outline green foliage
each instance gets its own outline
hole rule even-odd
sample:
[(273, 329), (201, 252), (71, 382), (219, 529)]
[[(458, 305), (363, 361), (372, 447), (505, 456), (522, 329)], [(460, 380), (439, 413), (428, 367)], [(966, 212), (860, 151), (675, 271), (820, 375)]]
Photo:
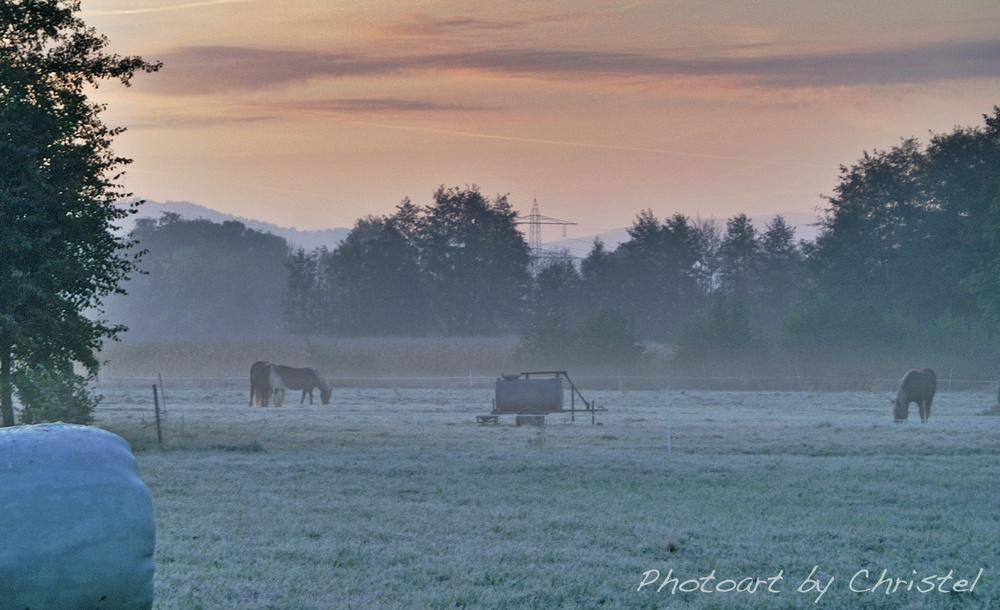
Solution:
[(582, 357), (591, 362), (616, 364), (620, 366), (632, 366), (638, 363), (643, 351), (642, 345), (634, 323), (625, 312), (603, 309), (582, 321), (578, 329), (579, 351)]
[(925, 350), (930, 350), (947, 357), (952, 361), (981, 363), (986, 365), (984, 373), (992, 375), (996, 369), (990, 364), (1000, 361), (1000, 342), (997, 335), (996, 327), (991, 320), (956, 316), (950, 312), (945, 312), (941, 317), (926, 325), (917, 335), (916, 339)]
[(982, 252), (972, 272), (960, 283), (961, 287), (969, 293), (986, 320), (988, 320), (993, 328), (1000, 328), (1000, 185), (986, 212), (986, 220), (981, 229)]
[(99, 117), (103, 106), (89, 101), (86, 94), (103, 80), (112, 79), (128, 84), (136, 71), (155, 71), (159, 66), (135, 57), (120, 57), (106, 52), (108, 41), (78, 19), (79, 1), (24, 0), (0, 3), (0, 134), (0, 237), (0, 413), (3, 425), (13, 425), (11, 374), (20, 369), (39, 364), (64, 369), (75, 360), (92, 372), (99, 367), (93, 353), (103, 342), (124, 329), (101, 319), (100, 303), (105, 296), (121, 291), (120, 282), (134, 269), (135, 259), (127, 253), (128, 244), (112, 233), (118, 222), (134, 210), (114, 205), (126, 195), (117, 183), (128, 160), (114, 156), (110, 142), (123, 130), (105, 126)]
[(720, 275), (718, 292), (728, 297), (748, 302), (755, 298), (758, 290), (762, 263), (762, 245), (757, 231), (746, 214), (738, 214), (728, 220), (726, 232), (720, 247)]
[(517, 357), (544, 368), (556, 368), (567, 367), (563, 364), (571, 357), (575, 357), (575, 349), (578, 342), (578, 330), (569, 326), (562, 317), (555, 315), (540, 315), (535, 318), (529, 328), (521, 334), (520, 342), (516, 352)]
[(795, 242), (794, 229), (787, 224), (780, 214), (769, 223), (760, 239), (760, 249), (759, 282), (756, 303), (752, 305), (754, 321), (761, 329), (772, 334), (777, 334), (784, 320), (792, 309), (801, 301), (808, 292), (813, 282), (806, 272), (806, 261), (802, 245)]
[(565, 369), (575, 365), (587, 368), (632, 368), (640, 363), (644, 350), (643, 345), (632, 321), (625, 312), (603, 309), (584, 319), (577, 325), (572, 325), (559, 315), (545, 315), (537, 317), (527, 332), (523, 333), (516, 354), (517, 358), (537, 368)]
[(427, 325), (427, 296), (419, 267), (419, 252), (412, 235), (407, 235), (392, 218), (367, 217), (358, 221), (354, 229), (337, 249), (329, 254), (325, 266), (332, 275), (328, 283), (336, 288), (332, 297), (338, 299), (326, 314), (331, 318), (328, 328), (331, 334), (367, 336), (395, 335), (422, 332)]
[(440, 187), (433, 195), (433, 204), (420, 208), (406, 198), (393, 216), (361, 218), (345, 241), (331, 252), (295, 253), (290, 263), (294, 284), (289, 286), (289, 327), (296, 332), (341, 336), (397, 334), (494, 335), (513, 332), (521, 326), (531, 284), (528, 246), (516, 226), (517, 215), (504, 195), (489, 200), (474, 185), (465, 189)]
[(786, 346), (795, 350), (826, 352), (834, 351), (843, 352), (869, 348), (886, 351), (900, 349), (909, 345), (914, 335), (912, 327), (905, 318), (893, 313), (883, 302), (853, 300), (844, 302), (818, 295), (806, 301), (789, 315), (786, 321), (783, 338)]
[(629, 230), (630, 239), (611, 252), (606, 251), (600, 242), (595, 243), (593, 250), (581, 265), (582, 295), (592, 314), (604, 309), (620, 311), (634, 320), (637, 331), (644, 337), (663, 339), (672, 337), (680, 327), (680, 323), (699, 309), (706, 299), (702, 272), (706, 266), (704, 246), (708, 243), (702, 229), (685, 216), (678, 213), (661, 223), (649, 209), (640, 213)]
[(60, 422), (80, 424), (90, 424), (93, 420), (92, 412), (100, 402), (100, 397), (91, 393), (87, 385), (87, 379), (70, 371), (58, 371), (46, 366), (38, 366), (33, 368), (25, 368), (18, 371), (14, 378), (18, 398), (22, 406), (19, 419), (21, 424), (36, 424), (46, 422)]
[(719, 299), (712, 307), (707, 316), (695, 319), (685, 326), (681, 333), (677, 343), (676, 360), (683, 362), (698, 362), (738, 358), (764, 355), (767, 349), (766, 342), (752, 327), (746, 308), (742, 301)]
[(434, 194), (434, 203), (426, 208), (417, 223), (417, 242), (431, 300), (432, 308), (447, 334), (459, 335), (508, 333), (519, 326), (523, 315), (523, 303), (530, 284), (528, 246), (516, 225), (517, 215), (504, 195), (489, 200), (474, 186), (464, 189), (440, 187)]
[(324, 327), (324, 317), (329, 309), (322, 301), (319, 295), (326, 293), (322, 284), (323, 279), (319, 273), (321, 261), (328, 256), (328, 250), (324, 247), (308, 252), (302, 248), (297, 248), (289, 256), (286, 264), (288, 271), (288, 281), (284, 304), (284, 315), (287, 330), (294, 334), (308, 334)]
[(947, 311), (963, 316), (992, 316), (1000, 302), (1000, 292), (995, 278), (997, 227), (995, 200), (1000, 188), (1000, 106), (992, 116), (985, 116), (985, 128), (959, 128), (948, 134), (935, 135), (925, 147), (912, 138), (887, 151), (866, 152), (856, 165), (842, 168), (840, 181), (827, 208), (822, 230), (809, 258), (818, 282), (828, 293), (844, 295), (844, 300), (870, 301), (876, 294), (894, 312), (915, 320), (934, 320)]
[(186, 220), (176, 214), (166, 213), (159, 220), (139, 219), (130, 237), (146, 252), (139, 268), (144, 272), (128, 282), (129, 295), (112, 299), (108, 305), (138, 337), (182, 337), (271, 336), (283, 333), (284, 297), (288, 283), (288, 248), (284, 238), (247, 228), (241, 222), (229, 221), (219, 224), (204, 219)]
[(537, 318), (555, 317), (571, 321), (579, 320), (585, 311), (585, 304), (582, 295), (583, 288), (581, 275), (572, 259), (566, 257), (553, 260), (540, 269), (534, 278), (531, 295), (530, 308)]

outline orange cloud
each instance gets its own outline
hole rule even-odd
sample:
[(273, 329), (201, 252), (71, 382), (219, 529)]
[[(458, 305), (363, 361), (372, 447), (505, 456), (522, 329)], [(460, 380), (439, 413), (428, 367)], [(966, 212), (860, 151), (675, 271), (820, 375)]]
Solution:
[(200, 94), (237, 90), (266, 89), (314, 79), (373, 77), (432, 71), (471, 71), (510, 77), (529, 77), (550, 80), (612, 78), (726, 77), (744, 80), (751, 85), (783, 88), (937, 82), (957, 79), (1000, 78), (1000, 41), (963, 41), (888, 49), (817, 54), (786, 54), (770, 56), (693, 58), (689, 56), (679, 57), (667, 53), (533, 48), (496, 49), (449, 53), (407, 54), (380, 56), (365, 52), (288, 51), (246, 47), (196, 46), (177, 49), (163, 56), (164, 70), (154, 86), (167, 93)]

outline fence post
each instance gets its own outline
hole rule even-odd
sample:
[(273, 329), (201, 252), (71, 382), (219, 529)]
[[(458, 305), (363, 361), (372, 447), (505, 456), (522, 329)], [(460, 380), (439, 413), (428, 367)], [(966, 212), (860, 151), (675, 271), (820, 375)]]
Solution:
[(158, 443), (162, 450), (163, 443), (161, 427), (161, 423), (157, 385), (153, 383), (154, 409)]
[(162, 411), (165, 416), (167, 413), (167, 403), (166, 399), (164, 386), (161, 373), (158, 373), (159, 384), (160, 394), (160, 398), (162, 402)]

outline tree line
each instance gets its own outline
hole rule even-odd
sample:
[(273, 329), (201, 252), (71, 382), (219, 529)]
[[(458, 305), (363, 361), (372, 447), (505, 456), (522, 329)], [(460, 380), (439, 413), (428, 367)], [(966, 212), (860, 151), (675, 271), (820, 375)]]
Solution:
[[(982, 125), (934, 135), (926, 145), (909, 138), (888, 150), (866, 152), (855, 165), (841, 167), (838, 181), (817, 220), (819, 230), (815, 241), (796, 240), (795, 230), (779, 215), (760, 228), (742, 213), (720, 222), (676, 214), (660, 220), (650, 209), (638, 212), (625, 240), (612, 249), (597, 240), (582, 261), (559, 253), (534, 262), (507, 196), (486, 197), (477, 186), (438, 188), (426, 206), (404, 198), (392, 214), (360, 218), (345, 240), (334, 248), (287, 250), (279, 239), (230, 223), (211, 232), (211, 223), (170, 217), (140, 223), (132, 237), (149, 249), (143, 266), (155, 271), (129, 288), (145, 317), (198, 334), (292, 334), (315, 336), (519, 335), (523, 357), (541, 362), (570, 354), (581, 360), (626, 366), (641, 360), (644, 342), (668, 344), (680, 363), (713, 363), (807, 353), (827, 355), (940, 352), (995, 357), (992, 344), (1000, 325), (1000, 113), (995, 108)], [(160, 305), (175, 303), (168, 314), (154, 315), (146, 284), (156, 279)]]
[(836, 354), (861, 350), (935, 351), (996, 354), (991, 346), (1000, 322), (1000, 109), (994, 108), (981, 125), (932, 135), (927, 145), (912, 137), (887, 150), (866, 151), (854, 165), (841, 167), (838, 181), (817, 219), (819, 231), (815, 241), (796, 240), (793, 229), (779, 215), (764, 227), (757, 227), (742, 213), (722, 223), (676, 214), (661, 220), (648, 210), (639, 212), (628, 232), (629, 239), (610, 250), (598, 240), (581, 262), (566, 256), (547, 260), (533, 275), (528, 249), (506, 197), (486, 198), (476, 187), (439, 189), (428, 206), (420, 207), (405, 199), (393, 215), (361, 218), (347, 239), (334, 250), (296, 251), (290, 256), (286, 319), (290, 333), (332, 335), (521, 334), (526, 352), (543, 353), (617, 342), (612, 358), (636, 357), (640, 340), (672, 343), (686, 359), (704, 360), (799, 350)]

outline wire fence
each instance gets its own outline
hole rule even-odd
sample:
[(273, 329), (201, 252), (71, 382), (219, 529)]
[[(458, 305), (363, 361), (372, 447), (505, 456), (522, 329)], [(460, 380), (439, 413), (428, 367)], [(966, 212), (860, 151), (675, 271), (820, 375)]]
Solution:
[[(629, 391), (675, 389), (731, 391), (790, 391), (803, 392), (826, 391), (855, 391), (894, 392), (898, 386), (899, 378), (828, 376), (644, 376), (613, 374), (600, 375), (572, 375), (574, 382), (580, 387), (589, 389)], [(497, 380), (497, 375), (468, 373), (463, 375), (385, 376), (327, 376), (333, 387), (356, 388), (492, 388)], [(151, 375), (131, 377), (100, 377), (97, 386), (138, 386), (142, 385), (211, 386), (249, 384), (248, 376), (175, 376)], [(938, 379), (938, 392), (986, 392), (997, 393), (1000, 384), (997, 380), (954, 378), (949, 376)]]

